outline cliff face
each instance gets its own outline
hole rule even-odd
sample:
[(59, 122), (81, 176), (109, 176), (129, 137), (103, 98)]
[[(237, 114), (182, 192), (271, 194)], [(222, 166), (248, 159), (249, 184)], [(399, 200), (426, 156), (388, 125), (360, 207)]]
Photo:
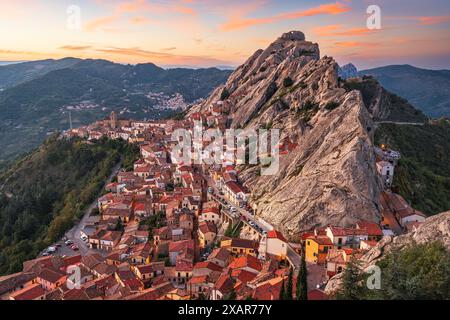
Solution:
[(287, 140), (298, 145), (286, 155), (281, 155), (280, 168), (277, 174), (270, 176), (259, 176), (260, 166), (239, 166), (239, 177), (252, 192), (252, 203), (256, 204), (258, 214), (292, 239), (299, 238), (300, 231), (329, 224), (346, 225), (361, 219), (377, 221), (379, 217), (377, 202), (379, 191), (373, 154), (373, 123), (359, 91), (349, 91), (338, 79), (338, 65), (331, 57), (320, 58), (318, 45), (307, 41), (302, 32), (291, 32), (285, 34), (264, 50), (259, 50), (232, 74), (225, 85), (216, 89), (209, 99), (199, 108), (203, 108), (219, 100), (225, 87), (230, 95), (232, 127), (250, 129), (267, 128), (280, 129), (280, 140)]
[[(441, 241), (446, 248), (450, 251), (450, 210), (431, 217), (427, 218), (424, 223), (419, 226), (415, 231), (396, 237), (385, 237), (373, 248), (364, 255), (360, 260), (362, 270), (365, 270), (371, 266), (391, 252), (400, 250), (414, 244), (421, 244), (430, 243), (436, 241)], [(343, 272), (333, 277), (327, 284), (325, 291), (328, 295), (332, 295), (338, 291), (342, 284)]]

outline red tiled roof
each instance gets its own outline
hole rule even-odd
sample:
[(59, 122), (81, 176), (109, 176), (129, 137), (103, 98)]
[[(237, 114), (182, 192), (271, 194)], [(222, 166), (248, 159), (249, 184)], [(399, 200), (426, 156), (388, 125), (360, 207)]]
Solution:
[(54, 283), (65, 277), (65, 274), (62, 273), (58, 271), (47, 268), (45, 268), (39, 273), (38, 277), (42, 279), (51, 283)]
[(33, 300), (42, 296), (46, 293), (45, 292), (40, 285), (41, 284), (35, 284), (33, 285), (25, 288), (16, 292), (12, 293), (10, 297), (15, 300)]
[(269, 231), (267, 235), (268, 238), (275, 238), (280, 240), (284, 242), (288, 242), (287, 241), (282, 234), (278, 231), (274, 229), (270, 231)]
[(255, 270), (260, 271), (262, 270), (262, 265), (259, 259), (251, 255), (244, 255), (239, 257), (238, 257), (233, 260), (229, 267), (232, 269), (239, 269), (247, 267)]
[(321, 245), (333, 245), (333, 244), (330, 239), (326, 236), (311, 236), (306, 239), (311, 240), (312, 240), (316, 242)]
[(202, 222), (199, 226), (199, 231), (204, 234), (209, 233), (217, 233), (217, 229), (216, 225), (212, 222)]
[(209, 269), (213, 271), (222, 271), (222, 267), (210, 261), (205, 261), (203, 262), (199, 262), (195, 264), (194, 269), (200, 269), (205, 268)]
[(229, 275), (222, 273), (216, 282), (214, 287), (222, 293), (227, 293), (231, 291), (233, 287), (233, 282)]
[(368, 235), (373, 236), (384, 236), (380, 227), (377, 223), (368, 221), (361, 221), (357, 223), (357, 226), (358, 228), (367, 230)]

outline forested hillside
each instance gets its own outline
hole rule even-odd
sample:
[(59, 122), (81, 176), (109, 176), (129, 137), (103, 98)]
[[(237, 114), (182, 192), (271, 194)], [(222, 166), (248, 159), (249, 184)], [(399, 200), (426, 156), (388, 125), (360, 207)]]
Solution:
[(44, 60), (0, 66), (0, 168), (24, 153), (34, 149), (50, 134), (59, 130), (65, 130), (70, 127), (69, 116), (70, 110), (73, 126), (85, 125), (106, 117), (113, 111), (127, 118), (140, 119), (160, 119), (184, 108), (198, 99), (206, 97), (215, 87), (226, 81), (230, 71), (215, 68), (201, 69), (178, 68), (174, 69), (163, 69), (151, 63), (132, 65), (119, 64), (104, 60), (67, 58), (58, 60)]
[(60, 139), (56, 136), (51, 136), (41, 147), (15, 163), (5, 171), (0, 174), (0, 275), (21, 270), (23, 261), (35, 257), (40, 251), (63, 235), (83, 213), (85, 208), (94, 201), (103, 188), (105, 180), (111, 175), (112, 168), (122, 160), (123, 166), (130, 167), (138, 155), (138, 148), (123, 141), (102, 140), (94, 143), (90, 143), (78, 139), (70, 140)]
[(439, 213), (450, 209), (450, 125), (447, 121), (443, 120), (435, 124), (428, 124), (421, 126), (384, 124), (379, 127), (375, 134), (375, 140), (377, 145), (384, 144), (393, 149), (400, 151), (402, 155), (399, 165), (395, 170), (394, 181), (394, 189), (409, 201), (413, 207), (418, 209), (429, 215)]

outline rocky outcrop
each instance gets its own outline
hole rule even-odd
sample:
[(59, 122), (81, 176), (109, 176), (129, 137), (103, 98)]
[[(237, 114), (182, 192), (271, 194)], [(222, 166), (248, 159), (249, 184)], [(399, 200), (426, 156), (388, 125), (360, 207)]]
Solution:
[(338, 64), (330, 57), (320, 57), (318, 44), (306, 41), (303, 32), (290, 32), (281, 36), (266, 49), (257, 51), (232, 74), (225, 85), (216, 89), (205, 103), (190, 112), (197, 111), (219, 100), (224, 87), (229, 92), (230, 114), (233, 128), (257, 129), (262, 128), (280, 129), (280, 140), (295, 142), (296, 147), (281, 157), (279, 172), (270, 176), (259, 176), (260, 166), (243, 165), (239, 167), (239, 177), (252, 192), (251, 202), (256, 208), (257, 214), (272, 224), (292, 240), (298, 239), (301, 231), (330, 224), (347, 225), (361, 219), (379, 221), (378, 200), (379, 190), (373, 153), (373, 125), (371, 115), (364, 103), (360, 92), (356, 90), (348, 91), (338, 77)]
[(350, 63), (338, 68), (338, 73), (339, 77), (343, 78), (341, 79), (346, 79), (358, 77), (359, 75), (357, 68), (351, 63)]
[[(391, 252), (400, 250), (414, 244), (423, 244), (438, 241), (442, 242), (445, 247), (450, 251), (450, 211), (448, 211), (443, 213), (427, 218), (424, 223), (419, 226), (415, 231), (396, 237), (385, 237), (373, 248), (361, 257), (360, 261), (362, 270), (365, 270)], [(325, 291), (328, 295), (333, 295), (341, 287), (343, 274), (338, 274), (331, 279), (327, 284)]]

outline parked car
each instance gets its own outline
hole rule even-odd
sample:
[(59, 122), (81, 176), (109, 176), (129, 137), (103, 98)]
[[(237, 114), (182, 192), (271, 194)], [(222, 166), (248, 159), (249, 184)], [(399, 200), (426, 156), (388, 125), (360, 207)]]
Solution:
[(67, 246), (73, 245), (73, 241), (71, 240), (66, 240), (65, 243), (66, 247)]
[(88, 240), (88, 237), (84, 235), (80, 237), (81, 240), (86, 241)]
[(71, 248), (72, 250), (77, 251), (79, 250), (78, 246), (76, 245), (72, 245)]
[(57, 248), (53, 246), (50, 247), (46, 249), (48, 250), (45, 250), (49, 253), (53, 253), (57, 251)]

